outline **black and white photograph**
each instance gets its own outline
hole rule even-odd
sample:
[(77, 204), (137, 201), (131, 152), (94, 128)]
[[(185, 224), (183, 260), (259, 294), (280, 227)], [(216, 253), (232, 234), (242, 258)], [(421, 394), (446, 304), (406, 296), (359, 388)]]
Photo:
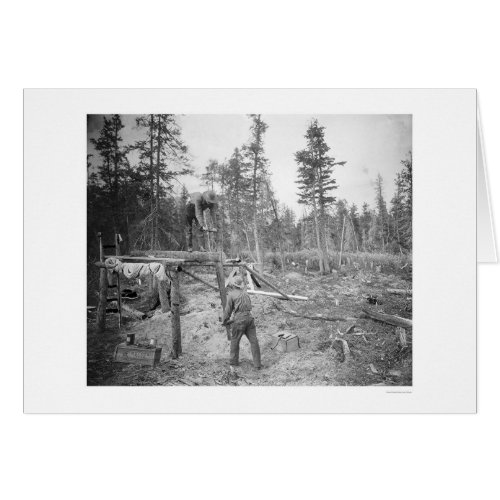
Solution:
[(192, 114), (88, 114), (87, 119), (87, 386), (412, 386), (412, 116), (401, 114), (340, 115)]

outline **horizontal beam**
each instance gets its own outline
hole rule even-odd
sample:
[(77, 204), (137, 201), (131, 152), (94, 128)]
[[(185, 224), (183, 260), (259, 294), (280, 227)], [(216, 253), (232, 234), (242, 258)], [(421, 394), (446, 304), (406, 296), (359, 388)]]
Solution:
[(176, 251), (159, 251), (132, 251), (130, 255), (134, 257), (149, 257), (160, 258), (181, 259), (185, 262), (221, 262), (221, 254), (223, 263), (226, 259), (225, 255), (218, 252), (198, 252)]
[(146, 256), (142, 257), (125, 255), (105, 255), (104, 257), (105, 259), (110, 258), (114, 258), (119, 260), (123, 262), (155, 262), (167, 264), (171, 265), (182, 264), (186, 261), (182, 259), (164, 258), (150, 257)]

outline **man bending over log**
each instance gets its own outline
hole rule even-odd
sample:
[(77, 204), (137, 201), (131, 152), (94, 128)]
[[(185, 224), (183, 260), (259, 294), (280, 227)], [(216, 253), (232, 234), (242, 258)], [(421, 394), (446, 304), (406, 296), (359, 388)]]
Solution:
[(250, 342), (254, 367), (260, 370), (261, 364), (260, 349), (256, 333), (256, 329), (254, 319), (251, 313), (252, 306), (244, 284), (243, 280), (240, 276), (236, 276), (232, 283), (233, 290), (229, 292), (223, 318), (223, 325), (226, 325), (233, 311), (234, 313), (231, 336), (230, 353), (230, 367), (232, 372), (239, 363), (239, 344), (244, 334)]
[[(216, 224), (218, 205), (217, 196), (214, 191), (209, 190), (202, 193), (198, 192), (191, 193), (188, 197), (187, 202), (187, 210), (186, 219), (188, 252), (192, 251), (193, 222), (197, 225), (202, 233), (209, 230), (204, 220), (204, 211), (209, 210), (214, 224)], [(215, 232), (218, 230), (213, 227), (210, 231)]]

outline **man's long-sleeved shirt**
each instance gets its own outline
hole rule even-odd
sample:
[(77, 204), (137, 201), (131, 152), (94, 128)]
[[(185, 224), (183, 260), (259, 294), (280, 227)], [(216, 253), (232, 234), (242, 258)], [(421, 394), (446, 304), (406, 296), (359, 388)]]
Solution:
[(224, 311), (223, 319), (223, 323), (226, 323), (229, 319), (233, 310), (235, 317), (240, 314), (247, 314), (252, 310), (252, 305), (249, 297), (245, 290), (239, 289), (232, 289), (227, 296), (227, 302)]
[(203, 213), (205, 210), (210, 209), (214, 225), (218, 223), (216, 222), (217, 216), (217, 203), (212, 203), (205, 198), (204, 193), (195, 192), (190, 195), (191, 204), (194, 204), (196, 217), (201, 227), (205, 225)]

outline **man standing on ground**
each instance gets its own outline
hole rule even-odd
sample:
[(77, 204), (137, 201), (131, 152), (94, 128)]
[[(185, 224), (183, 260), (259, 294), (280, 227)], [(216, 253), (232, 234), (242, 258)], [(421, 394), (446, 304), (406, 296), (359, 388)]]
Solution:
[[(204, 220), (204, 212), (209, 209), (213, 223), (216, 224), (218, 205), (217, 196), (214, 191), (209, 190), (202, 193), (196, 192), (190, 194), (187, 200), (186, 225), (187, 225), (187, 236), (188, 252), (192, 251), (193, 222), (197, 225), (202, 233), (208, 230)], [(217, 229), (214, 228), (210, 230), (216, 233)]]
[(243, 280), (240, 276), (236, 276), (232, 284), (233, 288), (227, 296), (227, 302), (224, 310), (223, 325), (227, 323), (233, 311), (234, 313), (231, 338), (230, 353), (230, 365), (232, 372), (239, 363), (239, 346), (241, 338), (246, 335), (250, 343), (254, 367), (260, 370), (261, 364), (260, 349), (256, 333), (256, 329), (254, 319), (251, 313), (252, 306), (244, 284)]

